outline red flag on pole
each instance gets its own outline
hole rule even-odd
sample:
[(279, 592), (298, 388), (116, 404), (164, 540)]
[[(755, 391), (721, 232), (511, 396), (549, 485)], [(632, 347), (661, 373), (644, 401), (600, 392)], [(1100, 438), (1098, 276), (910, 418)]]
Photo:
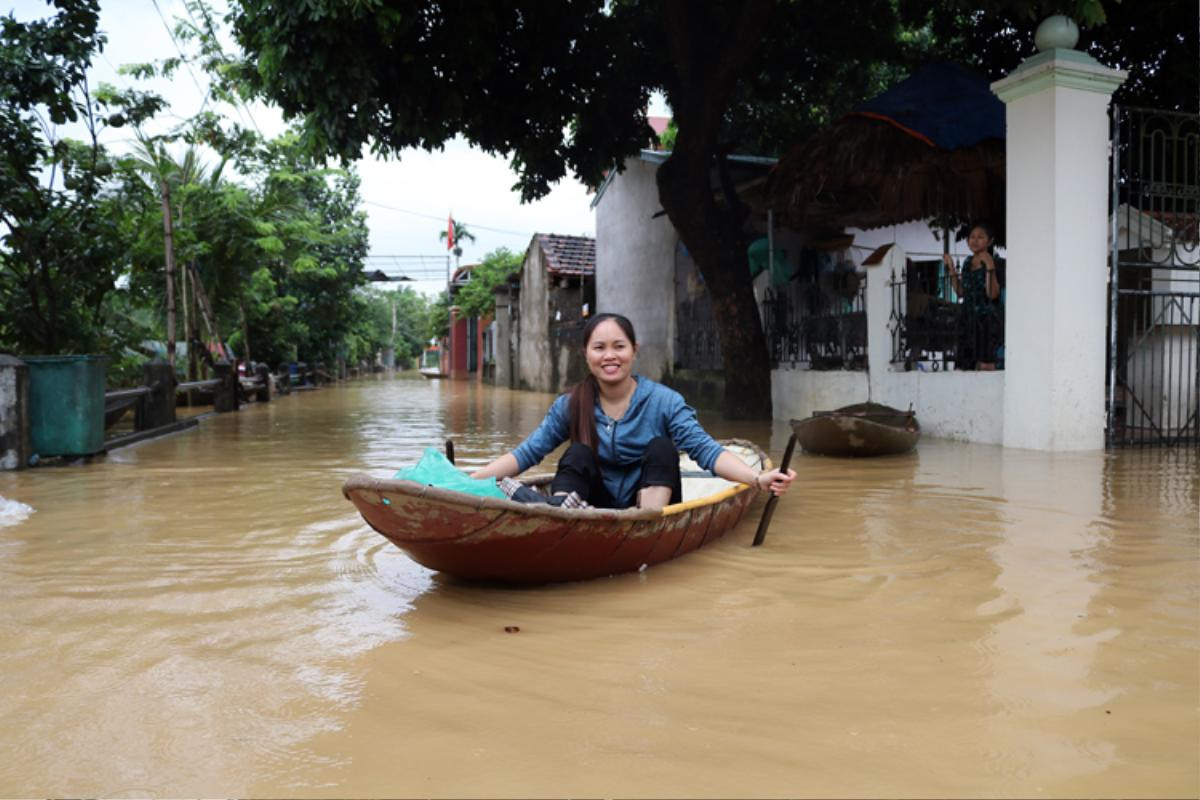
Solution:
[(447, 250), (453, 250), (455, 242), (454, 229), (454, 222), (451, 214), (448, 220), (447, 239)]

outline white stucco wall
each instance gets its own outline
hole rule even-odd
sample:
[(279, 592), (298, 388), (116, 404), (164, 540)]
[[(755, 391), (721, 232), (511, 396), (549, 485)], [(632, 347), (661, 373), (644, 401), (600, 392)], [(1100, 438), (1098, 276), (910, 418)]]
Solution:
[(633, 323), (639, 342), (637, 372), (658, 380), (669, 371), (674, 359), (674, 258), (678, 236), (665, 214), (654, 217), (661, 209), (655, 177), (657, 166), (634, 157), (626, 163), (626, 170), (609, 182), (596, 205), (596, 311), (624, 314)]
[(521, 336), (517, 368), (518, 385), (537, 390), (550, 391), (551, 372), (550, 349), (548, 338), (548, 316), (547, 285), (548, 277), (541, 248), (535, 242), (528, 250), (522, 266), (520, 281), (519, 310), (519, 320)]

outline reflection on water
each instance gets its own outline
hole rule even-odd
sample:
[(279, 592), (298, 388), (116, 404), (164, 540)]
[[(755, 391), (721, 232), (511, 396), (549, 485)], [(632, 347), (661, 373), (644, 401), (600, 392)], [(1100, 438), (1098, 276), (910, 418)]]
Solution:
[[(656, 796), (839, 795), (1195, 796), (1200, 790), (1200, 579), (1200, 482), (1196, 452), (1051, 455), (929, 440), (907, 457), (858, 461), (796, 456), (796, 488), (779, 504), (765, 547), (752, 549), (753, 518), (714, 545), (645, 573), (561, 586), (501, 589), (464, 584), (418, 567), (361, 522), (338, 488), (355, 471), (386, 475), (453, 436), (461, 465), (478, 465), (516, 443), (543, 418), (549, 396), (401, 376), (300, 394), (202, 422), (199, 429), (119, 451), (91, 465), (0, 474), (0, 716), (0, 795), (627, 795)], [(784, 448), (787, 426), (727, 422), (705, 413), (710, 431)]]

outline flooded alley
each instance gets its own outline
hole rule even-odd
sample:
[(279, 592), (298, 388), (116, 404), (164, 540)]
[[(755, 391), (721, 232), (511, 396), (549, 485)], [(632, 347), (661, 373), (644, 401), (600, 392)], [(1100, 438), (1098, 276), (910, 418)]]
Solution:
[[(472, 585), (421, 568), (364, 524), (339, 487), (359, 471), (385, 477), (453, 436), (460, 466), (481, 465), (521, 440), (541, 419), (552, 396), (402, 374), (363, 379), (203, 419), (197, 429), (112, 452), (94, 463), (0, 473), (0, 719), (0, 796), (654, 796), (1195, 797), (1200, 789), (1200, 464), (1195, 449), (1053, 454), (926, 439), (909, 456), (855, 461), (796, 455), (797, 482), (778, 506), (764, 547), (750, 548), (762, 501), (722, 541), (642, 573), (578, 583), (514, 589)], [(756, 440), (778, 460), (789, 434), (786, 424), (732, 423), (701, 413), (711, 434)]]

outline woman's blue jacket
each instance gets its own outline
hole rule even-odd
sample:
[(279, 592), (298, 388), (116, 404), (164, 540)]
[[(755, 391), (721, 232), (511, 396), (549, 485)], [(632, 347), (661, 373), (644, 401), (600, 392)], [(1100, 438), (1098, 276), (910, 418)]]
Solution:
[[(711, 471), (723, 448), (700, 426), (695, 412), (678, 392), (642, 376), (635, 376), (636, 387), (628, 409), (620, 420), (612, 420), (597, 401), (595, 409), (596, 428), (599, 440), (597, 455), (605, 485), (614, 498), (623, 506), (633, 505), (641, 478), (642, 457), (652, 439), (663, 436), (669, 437), (679, 449), (685, 451), (701, 468)], [(513, 453), (522, 472), (539, 463), (557, 447), (569, 438), (568, 395), (564, 393), (555, 400), (542, 423)]]

